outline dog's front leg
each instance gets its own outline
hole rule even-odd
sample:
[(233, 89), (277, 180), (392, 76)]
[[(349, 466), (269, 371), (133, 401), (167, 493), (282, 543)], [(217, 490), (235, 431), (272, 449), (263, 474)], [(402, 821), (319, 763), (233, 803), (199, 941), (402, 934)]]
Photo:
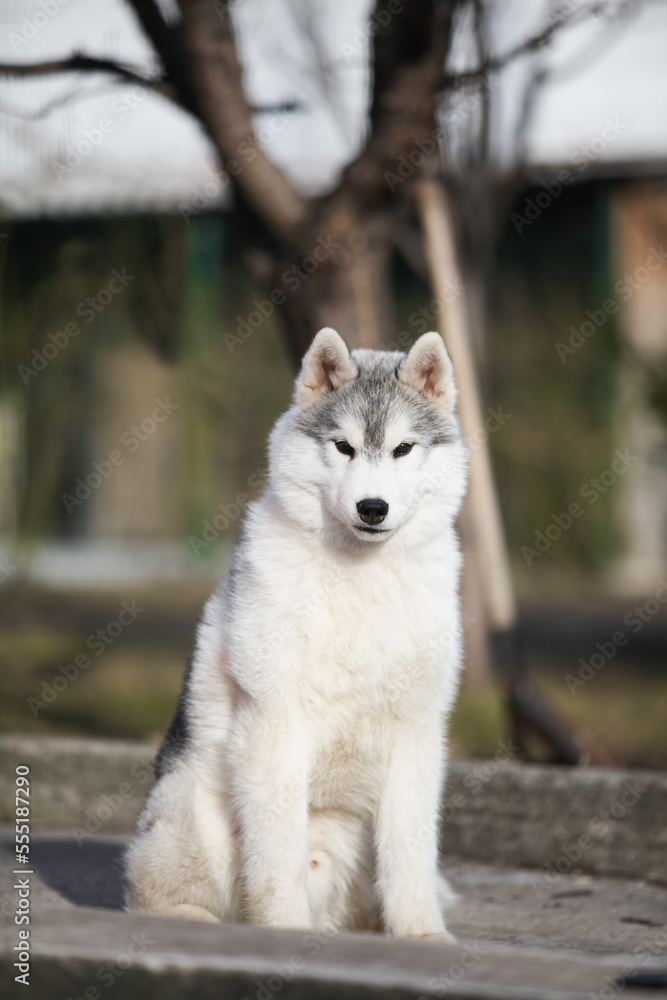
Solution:
[(444, 756), (439, 719), (433, 719), (421, 729), (403, 724), (394, 732), (377, 810), (375, 834), (378, 870), (378, 890), (382, 903), (384, 924), (388, 933), (399, 936), (421, 936), (446, 934), (437, 891), (438, 815)]
[(311, 921), (306, 891), (306, 879), (309, 865), (308, 840), (307, 752), (303, 738), (304, 726), (288, 715), (284, 705), (271, 711), (255, 709), (245, 718), (242, 730), (237, 736), (234, 760), (235, 798), (240, 827), (242, 871), (247, 917), (251, 923), (280, 927), (309, 928)]

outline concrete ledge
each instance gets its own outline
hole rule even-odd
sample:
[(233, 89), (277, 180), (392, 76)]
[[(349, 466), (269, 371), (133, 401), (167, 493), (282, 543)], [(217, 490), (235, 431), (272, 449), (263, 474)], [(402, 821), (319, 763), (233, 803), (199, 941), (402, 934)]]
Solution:
[(469, 858), (519, 866), (547, 867), (547, 874), (566, 874), (578, 868), (590, 872), (661, 879), (667, 879), (667, 775), (657, 772), (504, 764), (489, 762), (452, 763), (445, 802), (441, 843), (444, 852)]
[[(546, 867), (545, 876), (580, 869), (592, 872), (667, 879), (667, 775), (655, 772), (628, 772), (511, 764), (494, 760), (486, 762), (454, 762), (450, 767), (441, 842), (444, 853), (510, 865)], [(0, 737), (0, 822), (14, 822), (14, 770), (19, 763), (30, 766), (31, 794), (31, 820), (36, 828), (69, 829), (81, 839), (92, 833), (131, 832), (151, 784), (154, 749), (145, 743), (7, 735)]]
[[(328, 934), (324, 932), (283, 931), (228, 925), (216, 926), (80, 908), (55, 921), (36, 914), (31, 936), (30, 993), (37, 997), (82, 997), (97, 1000), (114, 986), (124, 1000), (144, 1000), (148, 996), (184, 1000), (217, 1000), (221, 997), (271, 1000), (277, 995), (286, 1000), (383, 1000), (422, 1000), (443, 995), (476, 1000), (587, 1000), (604, 988), (624, 964), (624, 959), (600, 960), (560, 952), (528, 951), (481, 943), (469, 945), (444, 945), (438, 942), (397, 940), (369, 934)], [(17, 929), (10, 925), (0, 932), (0, 990), (3, 996), (18, 996), (12, 954)], [(642, 994), (627, 987), (623, 997), (633, 1000)]]
[(79, 826), (83, 831), (127, 832), (132, 830), (153, 782), (153, 764), (155, 749), (148, 744), (128, 741), (107, 741), (98, 739), (31, 736), (10, 734), (0, 736), (0, 822), (14, 822), (16, 766), (27, 765), (30, 769), (30, 819), (35, 828), (69, 829)]

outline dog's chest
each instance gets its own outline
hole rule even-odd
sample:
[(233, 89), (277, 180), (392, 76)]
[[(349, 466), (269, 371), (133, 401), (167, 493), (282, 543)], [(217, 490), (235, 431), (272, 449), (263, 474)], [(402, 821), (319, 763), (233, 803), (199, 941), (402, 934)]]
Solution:
[(300, 699), (306, 708), (315, 714), (324, 712), (330, 720), (340, 715), (351, 723), (386, 711), (399, 715), (410, 709), (410, 704), (437, 697), (445, 644), (441, 639), (454, 631), (454, 606), (451, 598), (430, 575), (379, 563), (363, 572), (346, 571), (304, 574), (296, 596), (292, 594), (294, 675)]

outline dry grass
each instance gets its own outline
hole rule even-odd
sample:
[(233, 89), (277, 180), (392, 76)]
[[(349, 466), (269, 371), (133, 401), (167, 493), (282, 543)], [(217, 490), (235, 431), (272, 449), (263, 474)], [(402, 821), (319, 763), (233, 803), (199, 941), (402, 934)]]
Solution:
[[(159, 740), (171, 719), (205, 591), (203, 587), (154, 591), (140, 596), (145, 613), (98, 656), (87, 647), (86, 639), (99, 627), (114, 618), (121, 598), (118, 594), (53, 594), (23, 590), (6, 591), (0, 613), (0, 729), (13, 731)], [(634, 660), (613, 660), (573, 695), (565, 682), (565, 675), (572, 672), (576, 657), (530, 656), (531, 677), (550, 702), (585, 735), (604, 745), (619, 764), (636, 767), (667, 768), (667, 743), (664, 720), (667, 716), (667, 677), (659, 667)], [(469, 687), (464, 684), (451, 722), (450, 737), (455, 757), (492, 757), (507, 732), (501, 696), (495, 687)], [(58, 667), (69, 665), (80, 653), (87, 653), (91, 662), (74, 680), (55, 684), (63, 689), (51, 703), (42, 707), (28, 699), (45, 700), (45, 692), (54, 686), (54, 678), (64, 677)], [(546, 751), (537, 745), (530, 750), (546, 759)]]

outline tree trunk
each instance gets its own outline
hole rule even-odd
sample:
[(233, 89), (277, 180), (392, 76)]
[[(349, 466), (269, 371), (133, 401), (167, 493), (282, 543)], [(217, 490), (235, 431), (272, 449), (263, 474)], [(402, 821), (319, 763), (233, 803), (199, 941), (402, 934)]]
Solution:
[[(369, 130), (365, 146), (343, 172), (336, 190), (326, 199), (311, 199), (296, 190), (281, 168), (269, 158), (254, 133), (252, 108), (245, 93), (242, 67), (236, 46), (231, 4), (199, 0), (176, 0), (180, 17), (165, 17), (159, 0), (127, 0), (162, 64), (163, 73), (155, 88), (197, 118), (209, 136), (234, 187), (235, 208), (258, 237), (254, 256), (261, 259), (262, 283), (282, 310), (287, 341), (294, 358), (301, 356), (321, 326), (336, 326), (352, 346), (378, 347), (393, 340), (391, 292), (389, 266), (396, 227), (407, 204), (410, 187), (425, 159), (437, 150), (436, 109), (451, 39), (453, 15), (465, 0), (417, 0), (388, 7), (379, 0), (371, 13), (368, 37), (372, 39), (373, 84), (369, 110)], [(0, 65), (0, 72), (24, 75), (50, 74), (59, 68), (114, 73), (122, 80), (144, 80), (143, 76), (117, 62), (77, 54), (72, 60), (19, 66)]]
[(388, 211), (369, 215), (348, 203), (323, 212), (317, 225), (309, 227), (308, 234), (289, 255), (281, 259), (276, 269), (274, 286), (286, 296), (281, 310), (289, 346), (296, 359), (304, 353), (316, 332), (324, 326), (331, 326), (338, 330), (351, 347), (380, 348), (393, 339), (393, 298), (390, 285), (390, 267), (397, 213)]
[[(301, 197), (253, 138), (251, 109), (245, 96), (230, 11), (215, 12), (209, 0), (178, 0), (181, 13), (180, 36), (187, 72), (185, 89), (233, 181), (239, 200), (253, 216), (277, 264), (266, 278), (284, 316), (286, 340), (295, 359), (302, 355), (321, 326), (335, 326), (352, 347), (378, 347), (393, 340), (391, 293), (389, 267), (396, 226), (406, 208), (410, 183), (390, 184), (387, 179), (409, 156), (425, 158), (421, 148), (428, 143), (434, 148), (436, 98), (450, 41), (453, 12), (460, 0), (414, 0), (389, 16), (380, 5), (373, 43), (374, 86), (370, 110), (370, 130), (366, 146), (343, 173), (339, 185), (327, 199), (313, 200)], [(141, 7), (147, 0), (131, 0)]]

